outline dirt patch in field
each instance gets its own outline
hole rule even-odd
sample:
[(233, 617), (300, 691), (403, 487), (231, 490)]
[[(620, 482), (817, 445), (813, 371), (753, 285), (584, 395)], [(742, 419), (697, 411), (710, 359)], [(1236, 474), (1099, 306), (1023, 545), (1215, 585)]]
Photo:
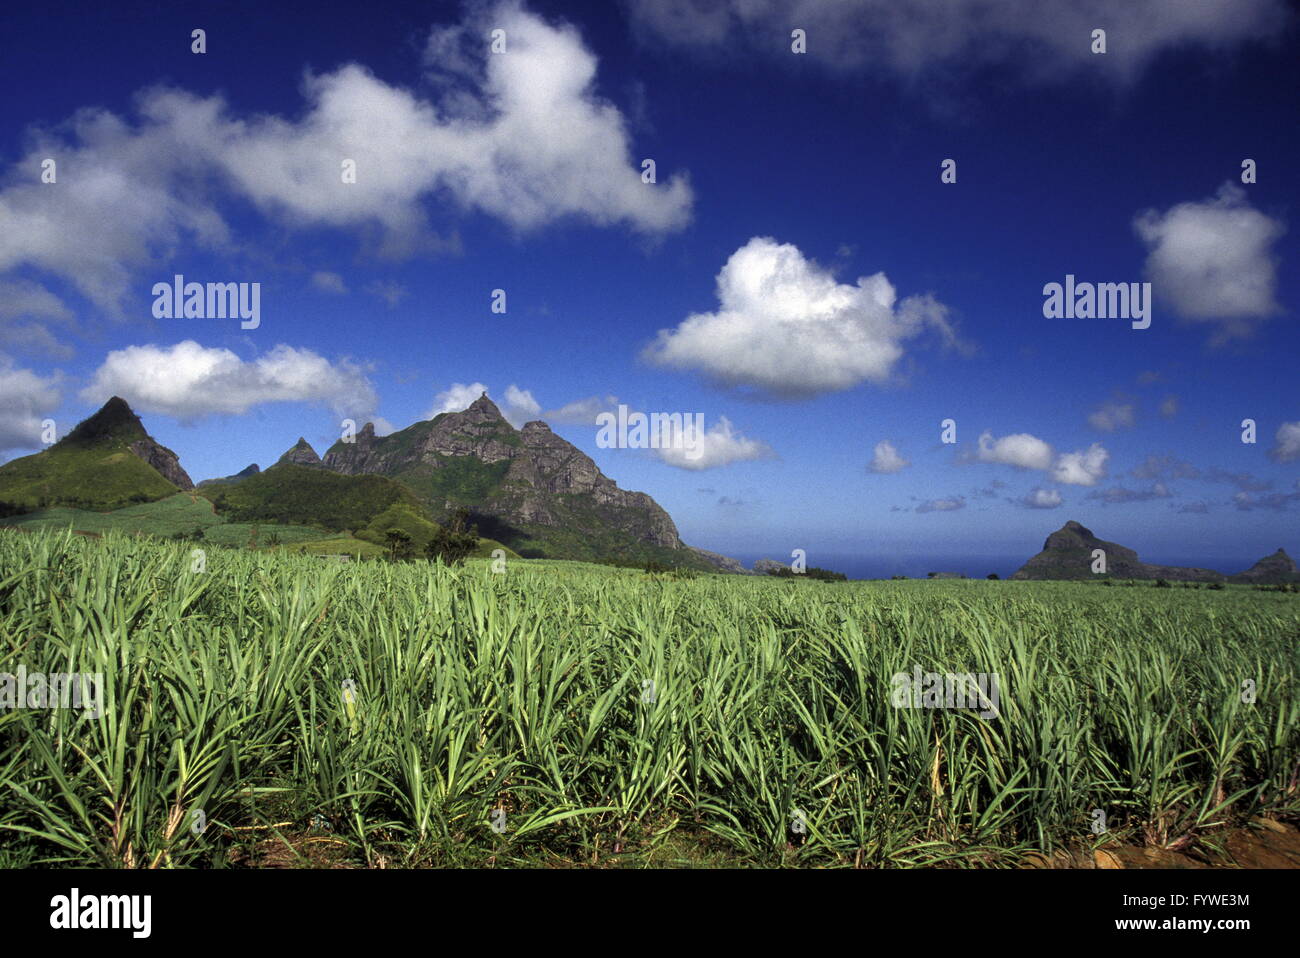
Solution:
[(1028, 855), (1027, 868), (1169, 869), (1197, 869), (1220, 868), (1261, 869), (1300, 868), (1300, 830), (1291, 825), (1269, 819), (1258, 819), (1248, 827), (1228, 829), (1204, 834), (1178, 848), (1147, 847), (1118, 844), (1099, 849), (1060, 850), (1050, 856), (1039, 853)]

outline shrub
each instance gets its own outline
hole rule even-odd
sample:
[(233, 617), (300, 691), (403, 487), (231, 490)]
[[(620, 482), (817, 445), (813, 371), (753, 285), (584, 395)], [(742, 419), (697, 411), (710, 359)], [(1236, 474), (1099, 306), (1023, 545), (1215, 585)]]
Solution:
[(477, 527), (473, 525), (467, 527), (468, 511), (462, 508), (452, 514), (446, 526), (438, 525), (425, 548), (426, 557), (431, 561), (441, 560), (447, 565), (456, 565), (461, 563), (477, 549), (478, 542)]

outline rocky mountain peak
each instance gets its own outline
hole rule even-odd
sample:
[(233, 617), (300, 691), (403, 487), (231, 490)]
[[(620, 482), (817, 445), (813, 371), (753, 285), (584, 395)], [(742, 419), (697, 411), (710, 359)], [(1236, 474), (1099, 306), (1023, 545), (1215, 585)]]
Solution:
[(63, 440), (71, 444), (91, 444), (112, 439), (118, 439), (129, 442), (144, 438), (147, 434), (139, 418), (124, 399), (113, 396), (94, 414), (77, 425)]
[(175, 453), (158, 443), (146, 432), (141, 421), (124, 399), (114, 395), (95, 414), (78, 424), (61, 442), (76, 445), (123, 444), (133, 454), (151, 466), (167, 480), (184, 491), (195, 487), (180, 463)]
[(301, 436), (295, 445), (280, 457), (276, 464), (291, 464), (316, 468), (324, 468), (322, 461), (310, 444)]
[(486, 392), (484, 393), (462, 412), (450, 414), (463, 418), (466, 422), (481, 422), (495, 420), (506, 422), (505, 418), (496, 405), (488, 396)]

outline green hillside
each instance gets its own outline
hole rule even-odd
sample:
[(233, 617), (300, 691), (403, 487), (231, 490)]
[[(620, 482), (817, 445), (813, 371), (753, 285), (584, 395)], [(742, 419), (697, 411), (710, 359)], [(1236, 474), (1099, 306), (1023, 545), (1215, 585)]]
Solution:
[(320, 527), (331, 530), (352, 530), (365, 528), (377, 516), (392, 506), (401, 504), (418, 514), (423, 511), (410, 490), (388, 478), (376, 475), (347, 476), (325, 470), (285, 463), (235, 483), (201, 488), (198, 495), (210, 499), (219, 515), (232, 522), (266, 522)]
[(0, 515), (12, 515), (58, 507), (102, 511), (155, 501), (177, 493), (178, 487), (131, 449), (133, 442), (175, 456), (153, 443), (129, 405), (115, 397), (56, 444), (38, 453), (0, 465)]
[(39, 509), (62, 507), (91, 510), (110, 510), (161, 499), (179, 492), (178, 488), (129, 450), (127, 442), (109, 438), (88, 445), (74, 444), (67, 439), (39, 453), (13, 460), (0, 467), (0, 515), (13, 515)]

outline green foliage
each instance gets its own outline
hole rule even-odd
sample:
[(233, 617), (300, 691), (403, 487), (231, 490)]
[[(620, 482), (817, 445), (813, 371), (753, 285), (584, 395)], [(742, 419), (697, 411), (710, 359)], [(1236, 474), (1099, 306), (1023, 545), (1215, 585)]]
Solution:
[(106, 511), (166, 498), (178, 492), (177, 487), (129, 450), (125, 444), (111, 441), (89, 447), (65, 441), (36, 454), (12, 460), (0, 466), (0, 503), (7, 514), (16, 514), (57, 507), (85, 510)]
[(509, 469), (509, 461), (485, 463), (473, 456), (447, 456), (437, 455), (436, 460), (439, 465), (421, 464), (418, 468), (399, 474), (396, 478), (406, 482), (429, 506), (438, 506), (447, 501), (464, 505), (472, 505), (488, 499), (497, 491)]
[(811, 580), (828, 582), (837, 581), (847, 581), (847, 576), (842, 573), (835, 572), (817, 567), (809, 567), (803, 572), (797, 573), (789, 567), (784, 567), (769, 569), (768, 574), (776, 577), (796, 579), (803, 578)]
[(439, 561), (448, 566), (459, 565), (474, 552), (478, 545), (477, 527), (468, 524), (468, 511), (461, 509), (453, 513), (446, 526), (438, 526), (433, 536), (425, 547), (425, 555), (432, 561)]
[[(1237, 586), (1192, 597), (1152, 588), (1099, 590), (1071, 582), (851, 582), (832, 590), (790, 587), (767, 576), (703, 576), (686, 582), (582, 563), (512, 561), (503, 575), (474, 559), (457, 566), (331, 561), (287, 551), (211, 550), (204, 573), (191, 572), (189, 543), (0, 531), (0, 660), (36, 670), (103, 674), (99, 716), (69, 709), (0, 710), (0, 843), (6, 862), (111, 867), (223, 866), (252, 839), (297, 846), (319, 815), (350, 864), (399, 866), (532, 861), (606, 863), (615, 841), (644, 851), (691, 833), (734, 863), (824, 865), (1014, 864), (1020, 851), (1077, 842), (1092, 808), (1108, 809), (1108, 839), (1167, 843), (1259, 816), (1300, 814), (1293, 774), (1300, 749), (1300, 597)], [(998, 674), (999, 715), (986, 721), (966, 710), (894, 707), (892, 677), (914, 669)], [(807, 816), (806, 839), (793, 848), (789, 825), (796, 810)], [(492, 832), (484, 810), (505, 809), (506, 833)], [(1257, 681), (1259, 698), (1242, 703), (1242, 677)], [(209, 826), (199, 835), (187, 826), (201, 808)]]
[(397, 529), (407, 536), (413, 553), (423, 553), (426, 546), (438, 530), (438, 525), (430, 519), (416, 506), (403, 502), (394, 504), (379, 514), (363, 529), (359, 529), (355, 534), (360, 539), (387, 547), (389, 534)]
[(218, 513), (233, 522), (271, 522), (295, 525), (310, 525), (330, 530), (361, 529), (394, 504), (403, 504), (417, 513), (421, 510), (413, 494), (403, 485), (385, 477), (376, 475), (347, 476), (322, 469), (288, 464), (281, 464), (234, 484), (202, 487), (198, 492), (212, 501)]

